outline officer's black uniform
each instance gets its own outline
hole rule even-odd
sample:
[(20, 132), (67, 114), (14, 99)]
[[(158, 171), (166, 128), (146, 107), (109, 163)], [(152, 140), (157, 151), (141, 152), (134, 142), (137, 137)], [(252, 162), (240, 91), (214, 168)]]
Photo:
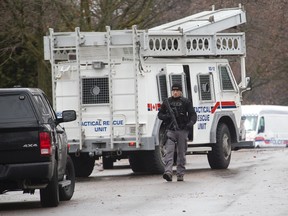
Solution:
[[(165, 171), (162, 177), (168, 181), (172, 181), (172, 171), (174, 159), (175, 143), (177, 148), (177, 180), (182, 182), (185, 171), (185, 165), (186, 161), (185, 157), (187, 148), (187, 141), (188, 133), (191, 132), (192, 134), (192, 129), (197, 119), (196, 113), (192, 105), (192, 102), (186, 98), (181, 97), (173, 98), (175, 97), (170, 97), (164, 101), (158, 113), (158, 118), (164, 121), (167, 126), (167, 136), (168, 138), (165, 145), (166, 150), (165, 159)], [(174, 84), (171, 91), (176, 90), (182, 91), (182, 87), (178, 84)], [(168, 102), (174, 114), (177, 124), (173, 123), (173, 119), (167, 104)]]

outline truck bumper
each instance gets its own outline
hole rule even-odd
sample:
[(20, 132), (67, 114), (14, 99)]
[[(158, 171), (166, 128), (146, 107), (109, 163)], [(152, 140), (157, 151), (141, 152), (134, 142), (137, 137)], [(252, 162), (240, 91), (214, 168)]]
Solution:
[(9, 164), (1, 165), (0, 163), (0, 181), (3, 180), (10, 180), (31, 179), (51, 179), (53, 172), (52, 162), (42, 162), (40, 163), (35, 163), (15, 164)]
[[(69, 141), (70, 146), (69, 151), (69, 153), (86, 152), (95, 152), (96, 155), (102, 155), (103, 152), (115, 152), (120, 151), (124, 153), (125, 152), (140, 151), (145, 151), (154, 150), (155, 148), (156, 142), (155, 137), (144, 137), (146, 138), (141, 138), (141, 142), (138, 149), (134, 146), (129, 146), (128, 142), (126, 143), (121, 143), (122, 139), (118, 144), (116, 140), (112, 148), (111, 149), (110, 139), (105, 138), (101, 139), (86, 139), (83, 144), (81, 149), (79, 142), (75, 142)], [(129, 138), (125, 140), (127, 141), (128, 140), (129, 142)], [(133, 140), (133, 138), (130, 139)]]

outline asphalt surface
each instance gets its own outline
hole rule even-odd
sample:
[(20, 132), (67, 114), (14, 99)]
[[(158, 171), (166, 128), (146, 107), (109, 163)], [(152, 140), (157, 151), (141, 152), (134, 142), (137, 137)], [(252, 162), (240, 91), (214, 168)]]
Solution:
[(76, 188), (72, 200), (60, 203), (57, 208), (42, 208), (40, 204), (39, 191), (36, 191), (34, 195), (24, 194), (20, 192), (10, 192), (0, 196), (0, 215), (39, 215), (43, 216), (54, 215), (78, 215), (83, 216), (87, 215), (124, 216), (179, 216), (194, 216), (245, 216), (249, 215), (258, 216), (286, 216), (288, 211), (288, 148), (279, 148), (275, 149), (253, 149), (241, 150), (233, 152), (229, 169), (223, 170), (211, 170), (205, 155), (187, 156), (187, 170), (184, 182), (177, 182), (175, 176), (172, 182), (166, 182), (161, 175), (154, 175), (134, 174), (129, 167), (126, 160), (117, 162), (113, 170), (102, 170), (101, 165), (96, 163), (94, 171), (90, 177), (77, 179)]

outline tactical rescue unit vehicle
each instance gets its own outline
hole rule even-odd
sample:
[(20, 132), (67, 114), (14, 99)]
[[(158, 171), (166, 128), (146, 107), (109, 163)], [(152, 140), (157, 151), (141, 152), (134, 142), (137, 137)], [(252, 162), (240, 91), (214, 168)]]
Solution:
[[(45, 55), (45, 60), (50, 60), (52, 68), (53, 98), (55, 109), (60, 112), (66, 109), (72, 109), (77, 111), (77, 121), (64, 124), (71, 144), (70, 151), (74, 164), (77, 176), (89, 176), (93, 170), (95, 159), (102, 157), (104, 168), (112, 168), (114, 160), (128, 158), (133, 172), (141, 172), (162, 173), (164, 169), (163, 158), (164, 151), (162, 137), (165, 129), (157, 117), (158, 110), (163, 100), (171, 94), (170, 88), (174, 82), (182, 82), (184, 96), (191, 99), (199, 118), (193, 129), (193, 136), (188, 139), (188, 154), (203, 153), (207, 154), (210, 166), (214, 169), (224, 169), (229, 166), (231, 155), (231, 145), (239, 141), (239, 130), (241, 115), (241, 94), (247, 87), (247, 81), (245, 69), (245, 33), (223, 33), (224, 30), (237, 26), (246, 22), (245, 10), (240, 6), (235, 8), (206, 11), (179, 20), (146, 30), (138, 30), (136, 26), (129, 30), (111, 30), (108, 26), (106, 32), (81, 32), (79, 28), (72, 32), (55, 32), (50, 28), (50, 35), (44, 37)], [(241, 66), (241, 83), (237, 83), (227, 60), (222, 56), (237, 57)]]

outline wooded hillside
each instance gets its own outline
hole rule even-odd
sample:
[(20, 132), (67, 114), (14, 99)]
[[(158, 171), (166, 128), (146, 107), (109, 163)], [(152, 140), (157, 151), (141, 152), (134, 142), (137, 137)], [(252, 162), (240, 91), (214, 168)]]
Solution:
[(244, 93), (243, 104), (275, 104), (288, 105), (287, 86), (288, 46), (288, 33), (286, 25), (288, 20), (288, 0), (273, 0), (269, 1), (259, 0), (157, 0), (31, 0), (0, 0), (0, 87), (11, 87), (15, 85), (20, 85), (30, 87), (39, 87), (51, 95), (50, 65), (43, 60), (43, 36), (47, 34), (48, 28), (52, 27), (57, 31), (74, 31), (75, 26), (80, 26), (82, 31), (104, 31), (106, 25), (110, 25), (113, 29), (129, 28), (136, 23), (139, 29), (145, 29), (199, 12), (210, 9), (213, 4), (218, 8), (237, 7), (242, 3), (247, 13), (247, 24), (241, 26), (237, 29), (246, 33), (246, 47), (247, 51), (246, 66), (247, 75), (251, 77), (252, 83), (252, 91)]

